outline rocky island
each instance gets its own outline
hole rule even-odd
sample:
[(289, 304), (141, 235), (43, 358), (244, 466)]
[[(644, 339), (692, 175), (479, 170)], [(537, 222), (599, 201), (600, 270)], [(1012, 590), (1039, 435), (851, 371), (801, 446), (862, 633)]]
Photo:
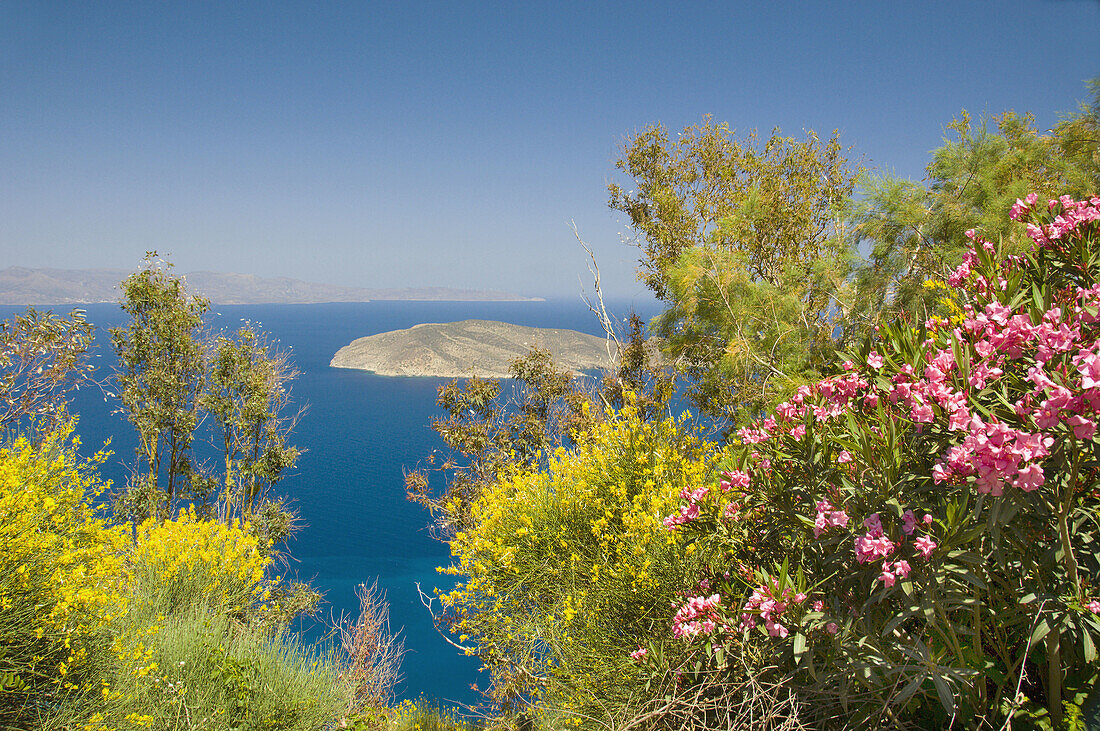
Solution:
[(360, 338), (339, 350), (330, 363), (331, 367), (361, 369), (388, 376), (420, 376), (454, 378), (476, 376), (486, 378), (508, 378), (510, 362), (537, 347), (549, 350), (558, 366), (577, 372), (610, 367), (606, 342), (603, 338), (565, 329), (545, 329), (484, 320), (467, 320), (459, 322), (419, 324), (407, 329), (387, 332)]

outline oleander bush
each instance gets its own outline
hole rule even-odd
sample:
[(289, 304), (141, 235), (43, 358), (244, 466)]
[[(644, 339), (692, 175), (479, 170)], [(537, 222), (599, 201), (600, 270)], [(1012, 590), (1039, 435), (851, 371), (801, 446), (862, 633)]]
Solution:
[[(1008, 721), (1052, 729), (1075, 722), (1100, 670), (1096, 645), (1100, 642), (1100, 442), (1095, 431), (1100, 395), (1100, 198), (1076, 201), (1066, 196), (1043, 205), (1033, 194), (1010, 212), (1034, 243), (1024, 255), (1003, 256), (998, 245), (968, 231), (974, 245), (948, 281), (958, 308), (956, 317), (884, 326), (828, 378), (802, 388), (770, 415), (739, 431), (739, 442), (715, 479), (691, 493), (669, 517), (672, 532), (713, 562), (699, 579), (711, 587), (681, 601), (669, 630), (712, 676), (771, 677), (800, 696), (802, 717), (823, 725), (999, 728)], [(655, 677), (668, 669), (638, 660)]]

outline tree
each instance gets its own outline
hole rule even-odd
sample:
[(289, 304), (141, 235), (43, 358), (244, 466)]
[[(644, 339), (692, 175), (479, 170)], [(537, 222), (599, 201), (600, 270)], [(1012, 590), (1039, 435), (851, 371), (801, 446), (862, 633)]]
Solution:
[(943, 298), (944, 290), (924, 285), (929, 280), (943, 279), (960, 261), (970, 242), (965, 231), (975, 227), (992, 240), (1004, 239), (1009, 253), (1020, 253), (1031, 243), (1004, 215), (1016, 199), (1033, 192), (1048, 200), (1058, 195), (1087, 196), (1100, 190), (1100, 79), (1090, 83), (1092, 101), (1047, 132), (1039, 133), (1031, 116), (1010, 112), (974, 123), (965, 109), (947, 128), (952, 134), (935, 153), (927, 169), (927, 186), (888, 175), (867, 178), (863, 183), (861, 199), (854, 212), (855, 233), (871, 249), (867, 262), (857, 271), (855, 304), (847, 323), (850, 331), (867, 331), (867, 325), (902, 316), (916, 323), (939, 311), (937, 302)]
[[(300, 452), (287, 441), (301, 412), (286, 415), (290, 397), (289, 383), (298, 375), (286, 353), (277, 351), (264, 334), (250, 324), (240, 328), (233, 337), (219, 336), (214, 343), (206, 377), (206, 388), (199, 400), (199, 406), (215, 420), (215, 438), (222, 452), (224, 471), (220, 480), (219, 513), (226, 522), (235, 517), (252, 522), (258, 515), (271, 519), (283, 509), (272, 512), (272, 489), (294, 465)], [(275, 544), (284, 538), (287, 525), (268, 538)]]
[(88, 361), (88, 348), (93, 338), (92, 329), (81, 311), (74, 311), (66, 318), (28, 308), (26, 312), (0, 324), (0, 431), (9, 428), (28, 418), (41, 420), (36, 426), (44, 435), (56, 431), (64, 421), (66, 395), (90, 380), (93, 368)]
[(851, 258), (851, 243), (843, 222), (858, 171), (849, 166), (836, 133), (824, 145), (813, 131), (802, 142), (775, 132), (762, 146), (755, 132), (739, 140), (727, 125), (706, 118), (700, 125), (686, 128), (673, 143), (664, 127), (654, 124), (628, 142), (616, 166), (633, 180), (634, 190), (626, 191), (616, 183), (609, 186), (611, 207), (627, 214), (642, 253), (640, 278), (669, 307), (656, 323), (667, 354), (692, 377), (692, 398), (704, 412), (731, 420), (753, 415), (814, 374), (832, 348), (832, 332)]
[(544, 465), (551, 449), (569, 441), (576, 432), (588, 428), (592, 420), (591, 396), (575, 382), (571, 373), (557, 370), (548, 351), (534, 347), (526, 356), (514, 359), (509, 370), (517, 382), (514, 389), (505, 394), (499, 381), (473, 377), (460, 384), (456, 379), (440, 387), (437, 402), (447, 415), (433, 420), (432, 427), (442, 438), (450, 452), (439, 467), (432, 466), (435, 459), (429, 459), (430, 469), (446, 472), (447, 485), (443, 496), (432, 495), (426, 468), (412, 471), (405, 477), (408, 496), (428, 507), (443, 535), (449, 538), (466, 525), (471, 504), (486, 487), (496, 483), (501, 474), (512, 468)]
[(165, 514), (192, 475), (191, 450), (195, 428), (198, 423), (198, 399), (203, 387), (205, 372), (204, 362), (203, 315), (210, 309), (208, 300), (188, 293), (181, 279), (171, 275), (170, 264), (157, 260), (155, 252), (149, 252), (142, 269), (122, 281), (122, 310), (132, 317), (130, 326), (111, 328), (111, 339), (118, 358), (119, 400), (139, 435), (138, 464), (125, 509), (135, 517)]
[[(289, 415), (290, 383), (297, 374), (286, 353), (278, 351), (261, 330), (249, 324), (232, 335), (211, 336), (203, 319), (210, 306), (206, 299), (189, 293), (181, 279), (170, 274), (170, 266), (148, 256), (145, 267), (123, 281), (123, 309), (133, 317), (129, 327), (112, 329), (112, 340), (119, 359), (119, 399), (139, 434), (137, 474), (117, 509), (132, 518), (169, 515), (177, 498), (189, 496), (205, 514), (215, 514), (228, 525), (235, 519), (249, 522), (267, 550), (288, 538), (296, 518), (272, 490), (294, 465), (300, 453), (288, 440), (301, 412)], [(210, 470), (192, 459), (192, 446), (203, 418), (210, 416), (213, 444), (221, 453), (222, 471)]]

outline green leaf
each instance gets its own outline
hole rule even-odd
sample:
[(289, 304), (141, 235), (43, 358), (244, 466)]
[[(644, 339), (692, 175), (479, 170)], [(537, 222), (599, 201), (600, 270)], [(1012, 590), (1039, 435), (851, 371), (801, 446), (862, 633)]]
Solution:
[(1046, 618), (1042, 618), (1038, 622), (1033, 632), (1032, 631), (1031, 641), (1033, 645), (1043, 640), (1047, 634), (1052, 630), (1051, 626)]
[(927, 678), (927, 673), (920, 672), (902, 688), (893, 699), (893, 705), (898, 706), (903, 706), (916, 692)]
[(955, 714), (955, 706), (953, 693), (947, 681), (942, 676), (937, 673), (933, 673), (932, 678), (940, 701), (946, 712), (949, 716)]
[(796, 665), (801, 664), (807, 646), (806, 637), (802, 632), (796, 632), (793, 643), (793, 652)]

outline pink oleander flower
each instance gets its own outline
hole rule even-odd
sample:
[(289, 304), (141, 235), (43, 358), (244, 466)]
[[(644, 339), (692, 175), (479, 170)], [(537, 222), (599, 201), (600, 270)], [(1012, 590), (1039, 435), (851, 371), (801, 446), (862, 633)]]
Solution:
[(816, 503), (816, 512), (814, 530), (815, 537), (819, 537), (819, 535), (830, 527), (847, 527), (850, 518), (844, 510), (835, 510), (831, 504), (825, 500), (821, 500)]
[(933, 521), (933, 517), (927, 513), (923, 516), (922, 521), (925, 526), (930, 526)]
[(884, 364), (884, 360), (882, 356), (875, 351), (871, 351), (867, 357), (867, 364), (874, 369), (880, 369)]
[(863, 522), (864, 526), (874, 538), (883, 534), (883, 527), (879, 513), (873, 513), (866, 518)]
[(824, 604), (822, 600), (815, 600), (812, 605), (812, 610), (815, 612), (822, 612), (824, 609)]
[(750, 477), (746, 472), (739, 470), (734, 470), (727, 472), (722, 472), (724, 479), (720, 481), (720, 486), (723, 491), (729, 491), (732, 487), (747, 488), (750, 484)]
[(829, 634), (834, 635), (838, 634), (839, 628), (835, 622), (831, 622), (826, 625), (826, 629)]
[(912, 535), (918, 522), (913, 511), (911, 509), (905, 511), (902, 517), (902, 530), (907, 535)]
[(1093, 599), (1085, 605), (1085, 608), (1095, 614), (1100, 614), (1100, 601)]
[(890, 569), (888, 564), (883, 564), (882, 572), (878, 578), (878, 580), (882, 581), (887, 589), (893, 586), (896, 580), (894, 573)]
[(845, 464), (851, 462), (853, 458), (851, 454), (847, 450), (843, 450), (838, 454), (836, 459), (839, 464)]
[(647, 648), (640, 647), (634, 651), (630, 653), (630, 657), (636, 662), (640, 662), (644, 660), (647, 655)]
[(931, 423), (934, 418), (934, 412), (931, 405), (920, 402), (916, 402), (912, 408), (910, 413), (910, 417), (914, 422), (923, 423)]
[(914, 541), (914, 548), (926, 559), (930, 558), (931, 553), (938, 545), (930, 536), (924, 535)]
[(679, 639), (690, 639), (700, 634), (709, 635), (717, 628), (717, 612), (721, 601), (718, 593), (706, 598), (700, 596), (690, 597), (678, 610), (673, 620), (673, 636)]
[(861, 563), (868, 563), (877, 559), (889, 557), (895, 549), (895, 544), (887, 537), (881, 534), (877, 536), (870, 532), (856, 539), (855, 550), (857, 561)]
[(896, 576), (902, 579), (907, 578), (911, 571), (910, 564), (904, 560), (900, 560), (893, 563), (893, 571)]
[(1088, 389), (1100, 387), (1100, 356), (1097, 352), (1083, 351), (1073, 359), (1078, 371), (1082, 378), (1081, 383), (1082, 388)]
[(1027, 492), (1035, 491), (1045, 483), (1045, 477), (1042, 468), (1036, 464), (1032, 464), (1019, 471), (1018, 475), (1014, 481), (1014, 485)]
[(698, 504), (691, 504), (689, 505), (681, 505), (680, 512), (666, 517), (663, 521), (664, 526), (669, 530), (674, 530), (679, 526), (690, 522), (698, 518), (700, 510)]
[(1073, 429), (1075, 437), (1080, 440), (1087, 440), (1092, 438), (1096, 431), (1096, 423), (1092, 420), (1079, 415), (1075, 415), (1065, 420)]
[(806, 432), (806, 427), (802, 424), (800, 424), (791, 429), (790, 435), (796, 440), (800, 439), (805, 436)]
[(701, 486), (692, 491), (687, 487), (683, 488), (680, 493), (680, 498), (691, 503), (697, 503), (703, 499), (709, 492), (709, 488), (705, 486)]

